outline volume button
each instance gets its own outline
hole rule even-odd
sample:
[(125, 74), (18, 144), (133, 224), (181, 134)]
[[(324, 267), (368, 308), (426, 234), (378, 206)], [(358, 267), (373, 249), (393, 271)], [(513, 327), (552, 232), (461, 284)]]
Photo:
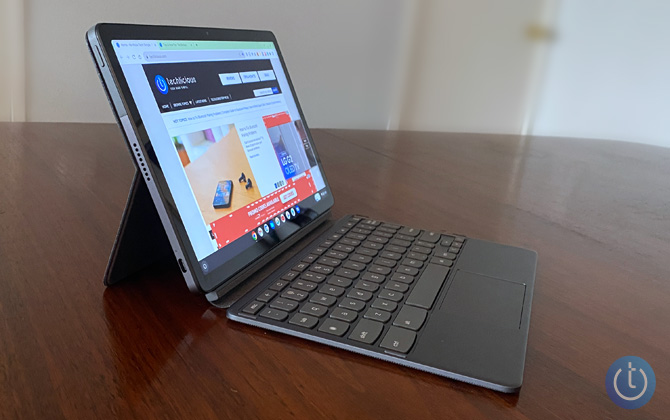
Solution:
[(100, 67), (105, 67), (105, 62), (100, 50), (98, 46), (96, 44), (95, 47), (97, 53), (96, 58)]

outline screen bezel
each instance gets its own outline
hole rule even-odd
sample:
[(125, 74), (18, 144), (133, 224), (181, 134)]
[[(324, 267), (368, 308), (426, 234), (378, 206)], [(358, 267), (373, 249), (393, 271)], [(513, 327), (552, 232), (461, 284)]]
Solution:
[(220, 266), (206, 273), (202, 269), (197, 259), (189, 238), (163, 173), (153, 151), (152, 145), (112, 45), (112, 40), (154, 40), (215, 41), (266, 41), (273, 42), (307, 136), (313, 148), (328, 194), (310, 208), (315, 211), (310, 222), (313, 222), (332, 208), (334, 201), (318, 151), (315, 146), (282, 54), (274, 34), (269, 31), (187, 27), (115, 24), (98, 24), (94, 29), (115, 83), (124, 104), (128, 116), (134, 125), (138, 139), (146, 157), (146, 161), (177, 237), (192, 274), (201, 292), (210, 292), (224, 285), (237, 274), (247, 269), (260, 259), (308, 228), (306, 224), (288, 237), (275, 244), (261, 255), (248, 258), (241, 254)]

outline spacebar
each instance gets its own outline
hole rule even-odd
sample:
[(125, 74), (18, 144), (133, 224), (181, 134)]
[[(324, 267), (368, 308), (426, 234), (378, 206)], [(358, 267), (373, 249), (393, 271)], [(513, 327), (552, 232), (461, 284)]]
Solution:
[(450, 270), (448, 267), (435, 264), (428, 264), (406, 301), (405, 304), (422, 308), (427, 309), (431, 308)]

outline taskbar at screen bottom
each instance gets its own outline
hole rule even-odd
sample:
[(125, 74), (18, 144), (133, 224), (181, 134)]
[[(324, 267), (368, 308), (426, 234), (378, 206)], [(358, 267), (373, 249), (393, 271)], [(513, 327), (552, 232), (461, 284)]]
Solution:
[[(296, 205), (275, 216), (266, 223), (252, 229), (240, 237), (199, 262), (201, 269), (205, 275), (212, 274), (220, 268), (224, 268), (224, 278), (230, 276), (266, 253), (280, 243), (294, 234), (314, 220), (328, 209), (321, 200), (329, 193), (326, 188), (304, 199)], [(290, 217), (285, 216), (287, 210), (291, 216), (291, 209), (295, 215)], [(263, 232), (261, 236), (259, 229)]]

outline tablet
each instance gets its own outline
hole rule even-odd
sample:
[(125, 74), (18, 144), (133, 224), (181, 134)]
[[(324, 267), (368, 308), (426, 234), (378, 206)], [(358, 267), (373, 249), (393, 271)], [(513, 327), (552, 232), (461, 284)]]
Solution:
[(87, 40), (102, 82), (136, 165), (149, 191), (189, 287), (194, 293), (228, 290), (293, 243), (327, 217), (333, 198), (275, 37), (268, 31), (110, 24), (98, 24), (87, 32)]

